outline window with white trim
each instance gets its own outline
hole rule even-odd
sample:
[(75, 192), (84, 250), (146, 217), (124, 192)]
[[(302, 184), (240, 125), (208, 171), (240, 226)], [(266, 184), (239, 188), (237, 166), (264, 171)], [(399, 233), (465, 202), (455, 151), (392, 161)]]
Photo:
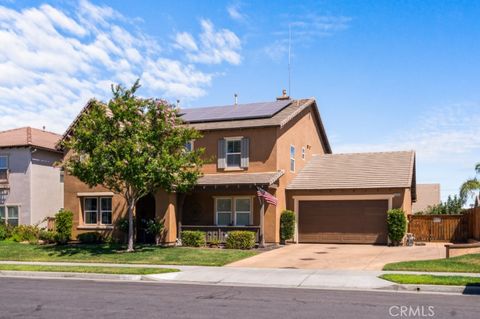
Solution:
[(112, 197), (85, 197), (84, 200), (83, 212), (84, 220), (84, 225), (112, 225)]
[(251, 198), (247, 197), (243, 198), (235, 198), (235, 225), (238, 226), (244, 226), (251, 225)]
[(302, 160), (305, 160), (305, 147), (302, 147), (302, 153), (301, 154)]
[(8, 156), (0, 156), (0, 180), (7, 180), (8, 168)]
[(216, 224), (225, 226), (226, 225), (231, 225), (232, 223), (232, 199), (230, 198), (217, 198), (216, 201)]
[(240, 167), (241, 165), (241, 138), (236, 138), (232, 139), (226, 139), (226, 144), (225, 142), (226, 150), (226, 166), (229, 167)]
[(295, 148), (292, 144), (290, 147), (290, 170), (291, 172), (295, 172)]
[(19, 207), (17, 206), (12, 206), (9, 205), (5, 206), (0, 206), (0, 223), (7, 224), (13, 226), (18, 226), (19, 222)]
[(231, 225), (236, 226), (246, 226), (252, 224), (252, 197), (239, 196), (237, 197), (220, 197), (216, 198), (216, 225), (227, 226)]

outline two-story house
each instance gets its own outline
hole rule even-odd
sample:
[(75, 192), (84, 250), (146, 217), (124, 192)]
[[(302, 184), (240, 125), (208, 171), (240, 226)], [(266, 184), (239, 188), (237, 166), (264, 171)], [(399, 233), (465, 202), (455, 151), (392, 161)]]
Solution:
[(55, 215), (63, 206), (63, 175), (60, 169), (54, 165), (62, 160), (63, 154), (55, 148), (61, 136), (54, 133), (27, 127), (0, 132), (0, 222), (16, 226), (20, 224), (40, 224), (45, 218)]
[[(225, 106), (181, 109), (180, 115), (187, 124), (202, 132), (203, 137), (190, 143), (187, 148), (192, 149), (200, 147), (205, 149), (205, 159), (210, 160), (203, 168), (203, 174), (195, 188), (187, 195), (167, 194), (160, 190), (140, 200), (136, 209), (137, 220), (157, 217), (162, 218), (165, 224), (164, 242), (169, 245), (175, 243), (180, 229), (200, 229), (208, 233), (207, 238), (223, 238), (228, 231), (235, 229), (247, 229), (256, 231), (259, 238), (263, 237), (267, 243), (279, 243), (280, 215), (284, 209), (294, 210), (297, 215), (297, 228), (295, 238), (296, 242), (338, 242), (387, 243), (386, 212), (389, 208), (402, 207), (407, 213), (411, 213), (411, 204), (415, 197), (415, 157), (413, 152), (367, 153), (333, 155), (318, 109), (315, 99), (290, 100), (288, 96), (283, 96), (272, 102), (229, 105)], [(118, 196), (101, 187), (89, 188), (72, 176), (65, 176), (65, 207), (75, 213), (76, 232), (89, 230), (112, 231), (115, 220), (126, 213), (124, 201)], [(262, 204), (257, 196), (257, 186), (277, 197), (278, 205)], [(137, 239), (147, 240), (137, 222)], [(73, 124), (64, 136), (70, 135)], [(263, 213), (263, 228), (260, 227)]]

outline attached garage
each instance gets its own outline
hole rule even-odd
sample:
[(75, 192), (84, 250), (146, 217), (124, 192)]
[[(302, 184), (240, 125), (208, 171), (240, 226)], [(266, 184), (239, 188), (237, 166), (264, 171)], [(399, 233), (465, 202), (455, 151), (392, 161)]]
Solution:
[(393, 208), (402, 208), (406, 214), (411, 214), (412, 201), (416, 201), (415, 160), (415, 152), (386, 152), (377, 153), (329, 154), (314, 156), (310, 162), (298, 174), (287, 187), (287, 207), (296, 213), (297, 219), (295, 241), (301, 243), (388, 244), (387, 211)]
[(387, 231), (386, 216), (388, 208), (388, 200), (348, 200), (343, 201), (333, 200), (305, 200), (299, 201), (298, 214), (298, 234), (300, 243), (352, 243), (375, 244), (387, 244)]

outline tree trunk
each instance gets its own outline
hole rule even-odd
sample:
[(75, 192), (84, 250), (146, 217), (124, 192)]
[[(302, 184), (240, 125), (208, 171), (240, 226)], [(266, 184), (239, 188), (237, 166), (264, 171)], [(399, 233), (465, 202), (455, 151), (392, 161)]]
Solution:
[(128, 217), (129, 221), (128, 236), (128, 245), (127, 252), (133, 252), (134, 250), (134, 238), (133, 219), (133, 212), (135, 204), (135, 200), (132, 200), (127, 202), (128, 208)]

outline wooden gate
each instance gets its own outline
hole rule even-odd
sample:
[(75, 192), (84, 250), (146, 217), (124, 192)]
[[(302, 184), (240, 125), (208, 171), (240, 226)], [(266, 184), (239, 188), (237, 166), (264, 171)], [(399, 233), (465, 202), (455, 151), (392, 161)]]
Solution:
[(460, 215), (409, 215), (409, 232), (414, 234), (416, 241), (435, 241), (458, 242), (465, 242), (470, 238), (469, 215), (467, 214)]

